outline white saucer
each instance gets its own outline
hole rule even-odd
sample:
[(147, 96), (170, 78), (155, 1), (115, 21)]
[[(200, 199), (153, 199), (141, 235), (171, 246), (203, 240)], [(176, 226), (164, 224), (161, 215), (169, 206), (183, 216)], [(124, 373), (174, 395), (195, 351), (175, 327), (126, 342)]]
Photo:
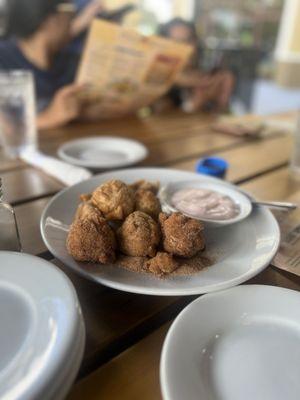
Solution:
[(39, 258), (25, 254), (1, 251), (0, 256), (0, 318), (1, 322), (0, 335), (0, 398), (16, 400), (58, 400), (63, 399), (74, 380), (78, 371), (83, 356), (85, 333), (81, 312), (76, 293), (69, 279), (55, 266)]
[(194, 301), (179, 314), (169, 331), (163, 347), (160, 372), (162, 392), (164, 400), (196, 400), (200, 399), (223, 400), (298, 400), (300, 391), (300, 292), (269, 286), (241, 286), (224, 291), (206, 295)]
[[(44, 211), (41, 220), (41, 230), (44, 242), (53, 255), (78, 273), (101, 284), (120, 290), (143, 294), (172, 296), (198, 294), (224, 289), (236, 285), (249, 279), (260, 272), (269, 264), (276, 253), (279, 244), (280, 236), (278, 225), (273, 215), (268, 209), (261, 207), (255, 208), (249, 217), (237, 223), (222, 227), (205, 229), (207, 255), (213, 259), (213, 265), (196, 274), (189, 276), (175, 276), (159, 279), (149, 274), (138, 273), (126, 270), (113, 265), (87, 264), (75, 261), (67, 252), (66, 241), (69, 226), (72, 222), (79, 200), (79, 195), (83, 193), (90, 193), (99, 185), (111, 179), (119, 179), (127, 183), (142, 179), (155, 182), (160, 181), (162, 186), (174, 182), (188, 180), (197, 180), (203, 183), (220, 182), (216, 178), (177, 170), (156, 168), (132, 168), (101, 174), (62, 191), (51, 200)], [(228, 188), (234, 188), (234, 186), (224, 182)]]
[(107, 136), (109, 137), (101, 136), (103, 137), (91, 137), (67, 142), (58, 149), (58, 154), (61, 159), (72, 164), (93, 169), (107, 169), (123, 167), (138, 163), (146, 158), (148, 154), (147, 148), (142, 144), (133, 140)]

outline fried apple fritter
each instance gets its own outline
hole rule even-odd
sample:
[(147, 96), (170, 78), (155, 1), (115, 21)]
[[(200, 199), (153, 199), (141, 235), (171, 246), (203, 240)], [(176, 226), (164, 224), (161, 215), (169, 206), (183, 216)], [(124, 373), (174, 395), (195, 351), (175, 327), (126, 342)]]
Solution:
[(161, 207), (159, 199), (156, 196), (153, 192), (149, 190), (139, 189), (135, 194), (135, 207), (136, 211), (141, 211), (149, 215), (156, 220), (158, 219), (158, 216), (161, 211)]
[(123, 224), (118, 231), (118, 238), (121, 252), (126, 255), (144, 257), (149, 256), (151, 257), (155, 255), (157, 247), (160, 241), (159, 225), (148, 215), (140, 211), (135, 211), (127, 217)]
[(114, 262), (115, 258), (116, 244), (116, 240), (114, 232), (105, 219), (97, 217), (96, 222), (94, 219), (94, 214), (89, 218), (82, 219), (78, 218), (73, 222), (70, 228), (67, 239), (67, 248), (69, 253), (75, 260), (83, 262), (108, 263)]
[(152, 273), (159, 276), (172, 273), (172, 272), (176, 270), (179, 266), (177, 262), (173, 257), (172, 255), (165, 252), (158, 252), (156, 256), (148, 261), (146, 264), (146, 268)]
[(205, 248), (205, 242), (203, 232), (204, 226), (200, 221), (187, 217), (177, 211), (169, 216), (163, 212), (159, 216), (159, 220), (163, 237), (163, 242), (164, 250), (169, 253), (175, 255), (188, 258), (192, 257)]
[(93, 206), (89, 200), (88, 202), (84, 202), (79, 205), (76, 212), (74, 219), (75, 220), (79, 219), (84, 220), (90, 219), (97, 223), (98, 219), (102, 219), (103, 218), (102, 214), (99, 209)]
[(130, 186), (134, 191), (143, 190), (148, 190), (152, 192), (156, 195), (158, 192), (160, 185), (160, 183), (158, 182), (151, 182), (144, 180), (139, 180), (128, 186)]
[(123, 220), (130, 214), (134, 211), (135, 202), (134, 198), (134, 194), (133, 190), (129, 188), (126, 184), (121, 181), (117, 180), (112, 180), (105, 183), (100, 186), (93, 192), (91, 200), (92, 204), (98, 208), (108, 220)]

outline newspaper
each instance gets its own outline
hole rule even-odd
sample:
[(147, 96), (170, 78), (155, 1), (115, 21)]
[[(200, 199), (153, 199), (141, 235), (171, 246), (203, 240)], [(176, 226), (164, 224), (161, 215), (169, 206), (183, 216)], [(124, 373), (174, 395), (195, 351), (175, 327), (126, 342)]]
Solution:
[(294, 274), (300, 276), (300, 191), (295, 195), (287, 200), (298, 204), (298, 208), (291, 212), (282, 212), (274, 211), (274, 215), (279, 223), (281, 234), (281, 241), (279, 250), (272, 263), (276, 267)]
[(87, 100), (99, 103), (99, 112), (122, 114), (128, 113), (150, 104), (167, 92), (187, 63), (192, 53), (192, 47), (156, 36), (145, 37), (133, 29), (122, 27), (118, 25), (98, 19), (95, 19), (91, 26), (80, 65), (76, 81), (80, 83), (89, 84), (85, 96)]

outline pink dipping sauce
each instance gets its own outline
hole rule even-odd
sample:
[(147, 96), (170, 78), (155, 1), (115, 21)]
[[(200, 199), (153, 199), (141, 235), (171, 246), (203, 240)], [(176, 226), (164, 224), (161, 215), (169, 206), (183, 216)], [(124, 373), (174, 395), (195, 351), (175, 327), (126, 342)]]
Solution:
[(240, 214), (240, 208), (230, 197), (214, 191), (206, 189), (199, 189), (187, 188), (178, 191), (173, 194), (171, 201), (173, 206), (178, 210), (189, 215), (194, 217), (215, 220), (226, 220), (234, 218)]

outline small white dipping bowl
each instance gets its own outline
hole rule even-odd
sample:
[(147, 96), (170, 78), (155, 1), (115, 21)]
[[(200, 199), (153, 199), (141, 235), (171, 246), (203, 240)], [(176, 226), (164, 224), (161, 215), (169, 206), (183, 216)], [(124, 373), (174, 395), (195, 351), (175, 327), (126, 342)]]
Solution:
[[(167, 212), (180, 212), (189, 217), (203, 221), (205, 224), (216, 227), (219, 226), (223, 226), (236, 223), (248, 217), (252, 210), (252, 204), (250, 199), (244, 194), (235, 188), (234, 186), (224, 182), (207, 182), (194, 180), (196, 181), (182, 181), (168, 184), (168, 185), (161, 188), (158, 195), (161, 202), (163, 211)], [(236, 217), (224, 220), (216, 220), (199, 217), (182, 211), (183, 210), (176, 209), (172, 203), (172, 196), (178, 191), (184, 189), (205, 189), (217, 192), (223, 195), (230, 197), (239, 208), (240, 212)]]

